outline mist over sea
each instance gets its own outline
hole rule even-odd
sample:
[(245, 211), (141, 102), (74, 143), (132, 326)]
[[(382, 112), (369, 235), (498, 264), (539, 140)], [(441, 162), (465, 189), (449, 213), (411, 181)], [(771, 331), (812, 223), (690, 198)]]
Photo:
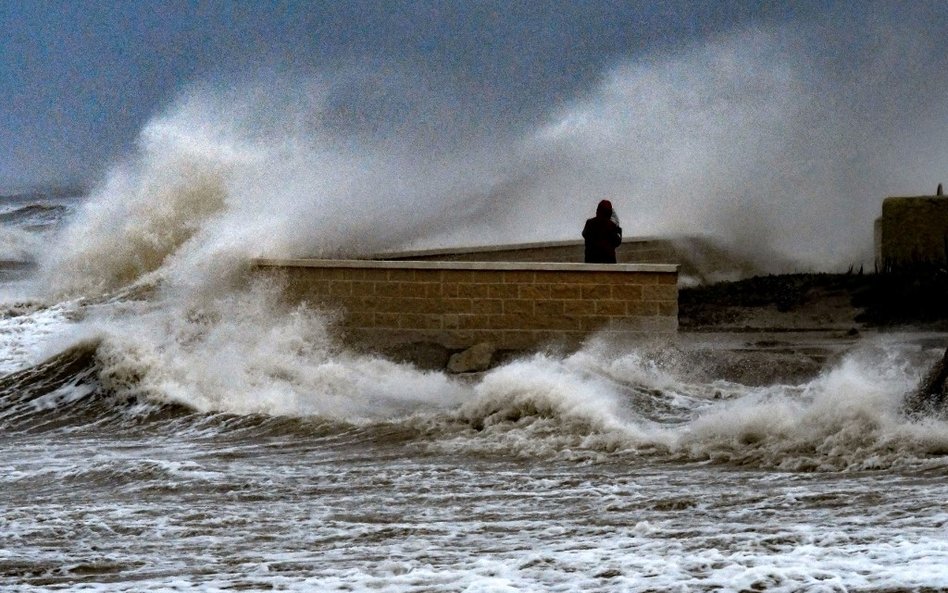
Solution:
[[(899, 404), (943, 351), (909, 333), (868, 338), (835, 356), (819, 374), (799, 384), (757, 384), (703, 374), (675, 343), (613, 344), (593, 336), (580, 350), (527, 353), (483, 374), (459, 378), (349, 349), (334, 329), (332, 312), (280, 302), (280, 287), (257, 283), (248, 264), (253, 257), (346, 257), (393, 249), (574, 238), (598, 198), (611, 197), (630, 235), (709, 235), (766, 273), (797, 269), (834, 270), (868, 260), (877, 202), (841, 199), (855, 192), (882, 199), (884, 190), (936, 169), (935, 157), (909, 173), (871, 166), (910, 146), (898, 123), (884, 118), (890, 103), (826, 104), (819, 82), (785, 53), (813, 51), (800, 38), (754, 28), (650, 61), (615, 64), (587, 93), (555, 108), (545, 119), (509, 126), (481, 119), (447, 90), (402, 70), (343, 69), (327, 74), (286, 74), (191, 85), (144, 127), (133, 152), (114, 164), (91, 190), (75, 196), (34, 195), (0, 201), (0, 589), (7, 591), (715, 591), (948, 591), (948, 422), (940, 418), (906, 419)], [(896, 148), (874, 152), (848, 175), (821, 165), (824, 157), (859, 137), (852, 126), (870, 112)], [(917, 117), (926, 123), (945, 113), (937, 107)], [(860, 70), (886, 76), (883, 62)]]

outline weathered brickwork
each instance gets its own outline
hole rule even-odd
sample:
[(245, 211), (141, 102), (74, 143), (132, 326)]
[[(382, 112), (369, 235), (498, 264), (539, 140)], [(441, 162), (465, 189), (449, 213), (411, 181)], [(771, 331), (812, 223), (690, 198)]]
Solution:
[(672, 265), (611, 265), (502, 263), (333, 261), (305, 260), (258, 260), (259, 272), (274, 275), (285, 284), (285, 294), (289, 300), (340, 311), (341, 326), (350, 340), (383, 345), (430, 340), (451, 347), (464, 347), (487, 340), (502, 348), (524, 348), (550, 343), (577, 343), (594, 332), (601, 331), (646, 335), (671, 333), (677, 331), (677, 267)]

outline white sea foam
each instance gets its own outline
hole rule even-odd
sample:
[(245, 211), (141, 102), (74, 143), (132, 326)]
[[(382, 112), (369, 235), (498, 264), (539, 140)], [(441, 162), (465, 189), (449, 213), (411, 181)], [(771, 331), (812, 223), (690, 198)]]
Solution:
[[(299, 462), (300, 451), (277, 446), (269, 452), (248, 443), (216, 458), (204, 443), (137, 440), (134, 447), (108, 449), (80, 442), (46, 459), (42, 453), (52, 444), (46, 439), (22, 445), (30, 453), (16, 469), (0, 473), (5, 492), (34, 491), (6, 514), (6, 536), (14, 545), (0, 551), (0, 563), (29, 590), (69, 587), (107, 591), (180, 591), (277, 586), (290, 591), (380, 590), (395, 593), (418, 590), (610, 591), (621, 590), (817, 590), (937, 588), (948, 586), (948, 543), (944, 539), (943, 477), (917, 475), (903, 480), (880, 474), (830, 475), (718, 470), (713, 466), (535, 464), (458, 465), (457, 458), (429, 464), (410, 458), (368, 456), (358, 463), (342, 454), (331, 463)], [(59, 481), (73, 486), (64, 492), (47, 488)]]
[(36, 303), (24, 302), (11, 299), (8, 304), (0, 304), (0, 374), (12, 372), (40, 362), (44, 356), (51, 354), (50, 348), (56, 337), (61, 335), (70, 324), (70, 319), (76, 308), (75, 303), (66, 302), (50, 307)]
[(729, 398), (713, 398), (706, 386), (677, 381), (667, 373), (659, 373), (662, 390), (646, 387), (655, 377), (653, 361), (635, 353), (620, 353), (610, 358), (583, 350), (565, 359), (539, 355), (503, 366), (487, 374), (473, 389), (473, 398), (458, 409), (457, 415), (472, 428), (461, 432), (445, 431), (443, 438), (432, 445), (439, 450), (516, 454), (531, 457), (577, 457), (603, 460), (611, 456), (661, 456), (803, 471), (856, 471), (924, 464), (943, 467), (942, 455), (948, 450), (948, 422), (941, 420), (910, 421), (898, 411), (904, 397), (918, 382), (918, 368), (902, 347), (866, 345), (806, 384), (757, 387), (733, 386)]
[(421, 372), (372, 355), (358, 355), (343, 349), (331, 333), (331, 316), (303, 308), (289, 309), (278, 302), (279, 288), (259, 285), (252, 289), (197, 302), (127, 303), (98, 310), (74, 330), (77, 337), (102, 339), (97, 355), (101, 368), (100, 377), (106, 387), (119, 393), (184, 404), (199, 411), (217, 411), (239, 414), (256, 413), (302, 417), (313, 416), (350, 422), (396, 418), (423, 409), (452, 405), (461, 399), (468, 389), (442, 374)]
[(934, 419), (921, 423), (910, 422), (898, 411), (903, 399), (918, 383), (918, 373), (907, 367), (905, 358), (897, 348), (858, 350), (800, 390), (776, 386), (751, 391), (744, 397), (703, 413), (678, 438), (674, 448), (700, 458), (763, 465), (795, 470), (869, 469), (915, 463), (948, 450), (948, 423)]

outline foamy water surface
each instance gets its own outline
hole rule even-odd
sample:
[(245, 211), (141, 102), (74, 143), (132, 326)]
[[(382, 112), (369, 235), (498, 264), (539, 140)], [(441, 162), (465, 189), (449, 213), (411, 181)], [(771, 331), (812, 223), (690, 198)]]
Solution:
[[(169, 361), (143, 356), (144, 340), (132, 345), (127, 336), (102, 334), (37, 367), (28, 367), (3, 379), (0, 454), (3, 537), (0, 549), (0, 583), (8, 590), (194, 591), (215, 590), (550, 591), (743, 590), (882, 591), (948, 587), (948, 484), (948, 424), (935, 419), (911, 423), (895, 412), (901, 391), (915, 379), (910, 362), (923, 353), (918, 347), (890, 343), (860, 348), (808, 384), (749, 387), (724, 382), (683, 382), (656, 366), (646, 350), (608, 353), (592, 346), (568, 357), (534, 354), (473, 379), (457, 379), (351, 354), (313, 351), (296, 360), (298, 376), (269, 376), (258, 360), (230, 373), (256, 373), (256, 391), (270, 395), (249, 411), (247, 393), (209, 395), (211, 378), (194, 368), (191, 400), (181, 383), (149, 379), (151, 363), (163, 368)], [(116, 381), (120, 348), (138, 378)], [(343, 406), (334, 390), (349, 394)], [(234, 381), (227, 388), (254, 389)]]

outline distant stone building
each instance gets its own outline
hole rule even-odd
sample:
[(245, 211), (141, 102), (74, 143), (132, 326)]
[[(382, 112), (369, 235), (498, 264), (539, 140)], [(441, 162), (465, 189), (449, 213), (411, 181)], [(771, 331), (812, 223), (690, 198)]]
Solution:
[(876, 220), (875, 227), (876, 264), (880, 272), (915, 267), (937, 265), (941, 266), (948, 265), (948, 197), (936, 196), (898, 197), (888, 197), (883, 201), (881, 218)]

